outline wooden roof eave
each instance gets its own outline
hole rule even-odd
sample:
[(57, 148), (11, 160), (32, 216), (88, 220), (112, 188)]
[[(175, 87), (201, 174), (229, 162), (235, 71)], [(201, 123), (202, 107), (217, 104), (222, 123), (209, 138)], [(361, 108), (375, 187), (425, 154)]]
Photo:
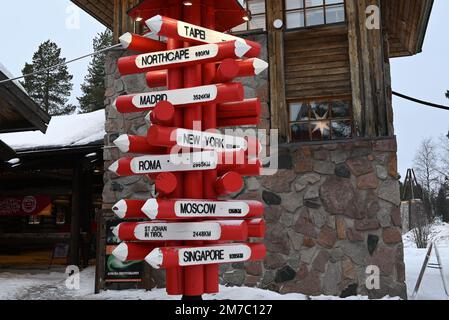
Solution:
[(425, 38), (429, 24), (432, 10), (434, 5), (434, 0), (432, 0), (427, 3), (426, 8), (424, 14), (422, 25), (422, 32), (420, 32), (419, 38), (417, 42), (417, 47), (415, 51), (415, 52), (419, 53), (423, 51), (422, 50)]
[(85, 11), (109, 29), (113, 29), (114, 9), (114, 0), (71, 0), (73, 3)]
[(0, 139), (0, 160), (3, 161), (7, 161), (16, 157), (16, 152), (6, 144), (2, 141)]
[(389, 35), (390, 49), (390, 58), (410, 56), (421, 53), (433, 5), (434, 0), (383, 0), (382, 5), (382, 13), (383, 25)]
[[(44, 111), (20, 88), (12, 82), (7, 82), (0, 85), (0, 97), (4, 98), (8, 103), (15, 108), (12, 110), (18, 113), (24, 118), (24, 123), (28, 124), (23, 127), (17, 128), (9, 128), (7, 132), (39, 130), (45, 133), (47, 129), (47, 126), (50, 121), (51, 117)], [(0, 80), (4, 80), (9, 79), (4, 73), (0, 71)]]

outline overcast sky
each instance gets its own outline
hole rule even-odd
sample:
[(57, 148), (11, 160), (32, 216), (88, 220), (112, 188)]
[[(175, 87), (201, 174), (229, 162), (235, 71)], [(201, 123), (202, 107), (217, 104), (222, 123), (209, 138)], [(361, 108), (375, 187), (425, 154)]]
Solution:
[[(68, 0), (15, 0), (2, 3), (2, 10), (0, 10), (0, 30), (2, 41), (0, 52), (0, 61), (15, 75), (20, 75), (25, 62), (30, 62), (33, 54), (40, 43), (50, 39), (58, 44), (62, 49), (62, 54), (67, 60), (92, 52), (92, 40), (95, 35), (106, 28), (84, 12), (79, 11), (79, 25), (72, 23), (77, 20), (74, 14), (74, 5)], [(449, 40), (448, 36), (449, 28), (449, 0), (436, 0), (422, 54), (413, 57), (396, 59), (392, 59), (392, 80), (393, 90), (437, 103), (449, 105), (449, 100), (445, 98), (444, 94), (449, 88)], [(394, 98), (395, 125), (399, 148), (399, 165), (400, 173), (404, 176), (406, 169), (412, 166), (414, 154), (421, 140), (425, 137), (432, 137), (436, 139), (449, 131), (449, 111), (432, 109), (396, 98)], [(76, 96), (80, 96), (80, 86), (86, 73), (89, 59), (70, 64), (69, 70), (74, 76), (74, 90), (72, 94), (71, 102), (76, 104)]]

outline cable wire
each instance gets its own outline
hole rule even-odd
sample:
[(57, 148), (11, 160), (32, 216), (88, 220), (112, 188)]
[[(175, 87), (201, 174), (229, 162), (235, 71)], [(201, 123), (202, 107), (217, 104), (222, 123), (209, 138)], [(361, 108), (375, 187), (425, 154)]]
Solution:
[(9, 79), (1, 80), (0, 83), (1, 84), (8, 82), (14, 81), (27, 77), (44, 72), (63, 66), (83, 59), (92, 56), (108, 51), (117, 47), (121, 46), (121, 44), (117, 44), (112, 46), (111, 46), (95, 52), (76, 58), (57, 65), (51, 66), (47, 68), (36, 71), (32, 73), (13, 78)]
[[(41, 73), (47, 71), (78, 61), (88, 57), (96, 55), (113, 49), (121, 46), (121, 44), (118, 44), (111, 46), (95, 52), (73, 59), (57, 65), (51, 66), (47, 68), (36, 71), (32, 73), (13, 78), (9, 79), (1, 80), (0, 83), (1, 84), (22, 79), (26, 77)], [(420, 104), (440, 109), (449, 111), (449, 106), (440, 105), (411, 97), (397, 92), (393, 91), (393, 95), (397, 96), (404, 99)]]
[(416, 103), (444, 110), (448, 110), (449, 112), (449, 106), (446, 106), (433, 103), (417, 99), (403, 94), (399, 93), (393, 91), (393, 95), (395, 95), (399, 97)]

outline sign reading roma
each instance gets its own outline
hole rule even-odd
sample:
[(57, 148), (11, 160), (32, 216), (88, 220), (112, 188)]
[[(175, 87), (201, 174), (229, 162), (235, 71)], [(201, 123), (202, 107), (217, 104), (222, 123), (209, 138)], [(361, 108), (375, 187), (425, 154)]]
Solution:
[(158, 15), (145, 21), (148, 27), (155, 35), (168, 38), (167, 44), (127, 32), (120, 39), (123, 47), (142, 54), (119, 58), (118, 69), (122, 75), (145, 73), (149, 88), (161, 86), (166, 89), (117, 97), (113, 105), (119, 113), (150, 112), (145, 118), (150, 125), (146, 136), (129, 135), (124, 132), (114, 143), (122, 153), (134, 153), (129, 157), (124, 156), (110, 165), (109, 170), (120, 176), (145, 175), (155, 181), (156, 197), (144, 200), (122, 199), (113, 206), (114, 213), (121, 219), (134, 219), (129, 222), (122, 222), (113, 231), (122, 242), (112, 253), (121, 261), (146, 261), (154, 268), (166, 270), (167, 294), (182, 295), (186, 298), (197, 297), (207, 293), (217, 293), (219, 289), (219, 264), (263, 260), (266, 253), (265, 245), (249, 240), (263, 238), (265, 233), (264, 206), (259, 201), (242, 200), (232, 201), (221, 198), (243, 189), (243, 177), (259, 175), (262, 166), (258, 156), (261, 144), (254, 138), (244, 138), (220, 133), (216, 128), (243, 125), (258, 125), (260, 121), (260, 101), (256, 99), (245, 100), (243, 84), (234, 81), (239, 77), (255, 77), (269, 66), (258, 58), (261, 48), (259, 44), (214, 30), (215, 1), (201, 7), (197, 2), (187, 7), (180, 1), (173, 1), (166, 12), (181, 12), (188, 22), (176, 20), (177, 16), (166, 17)]

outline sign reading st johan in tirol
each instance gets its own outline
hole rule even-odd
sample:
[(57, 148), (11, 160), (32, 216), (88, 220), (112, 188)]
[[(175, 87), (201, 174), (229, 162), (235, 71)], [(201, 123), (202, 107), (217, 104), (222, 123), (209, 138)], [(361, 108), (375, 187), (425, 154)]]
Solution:
[(158, 240), (219, 240), (221, 235), (221, 228), (220, 224), (212, 222), (199, 222), (197, 223), (152, 223), (138, 224), (134, 231), (134, 235), (137, 240), (145, 241)]

